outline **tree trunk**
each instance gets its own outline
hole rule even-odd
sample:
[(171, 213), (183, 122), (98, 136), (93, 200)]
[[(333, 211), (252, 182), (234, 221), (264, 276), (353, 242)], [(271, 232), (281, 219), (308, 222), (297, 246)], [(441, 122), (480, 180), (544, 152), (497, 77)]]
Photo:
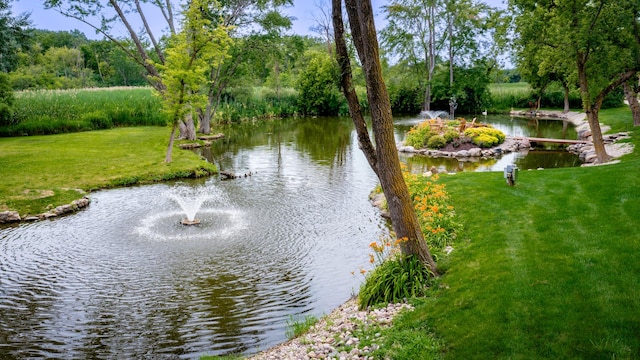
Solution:
[(196, 140), (196, 134), (195, 125), (192, 113), (190, 111), (185, 117), (184, 124), (185, 122), (185, 133), (181, 133), (181, 137), (183, 137), (187, 140), (192, 140), (190, 141)]
[[(345, 0), (351, 31), (364, 71), (375, 139), (375, 151), (363, 147), (363, 151), (370, 151), (366, 158), (375, 160), (373, 167), (379, 179), (388, 204), (394, 229), (398, 238), (406, 238), (409, 240), (402, 243), (401, 250), (404, 255), (414, 255), (436, 275), (436, 265), (431, 255), (421, 230), (401, 169), (394, 136), (391, 109), (388, 93), (382, 77), (378, 45), (371, 4), (370, 0)], [(351, 90), (344, 78), (351, 74), (348, 58), (345, 58), (346, 48), (344, 41), (341, 0), (333, 0), (333, 14), (336, 43), (341, 45), (339, 63), (342, 67), (343, 90), (349, 101), (349, 107), (352, 114), (358, 112), (359, 106)], [(357, 127), (360, 119), (354, 118)]]
[(176, 129), (176, 124), (173, 125), (171, 133), (165, 159), (165, 163), (171, 163), (172, 161), (172, 152), (174, 141)]
[(593, 106), (589, 89), (586, 68), (586, 56), (583, 54), (578, 54), (577, 59), (577, 68), (583, 108), (586, 113), (591, 132), (592, 140), (596, 154), (598, 164), (606, 163), (610, 158), (606, 151), (603, 140), (601, 128), (599, 122), (598, 114), (599, 110), (597, 106)]
[(564, 93), (564, 106), (563, 113), (567, 114), (570, 110), (569, 96), (570, 90), (568, 86), (568, 84), (563, 83)]
[(638, 94), (640, 91), (640, 86), (636, 86), (634, 87), (630, 86), (626, 81), (623, 85), (624, 94), (627, 101), (632, 112), (634, 126), (640, 126), (640, 104), (638, 100)]

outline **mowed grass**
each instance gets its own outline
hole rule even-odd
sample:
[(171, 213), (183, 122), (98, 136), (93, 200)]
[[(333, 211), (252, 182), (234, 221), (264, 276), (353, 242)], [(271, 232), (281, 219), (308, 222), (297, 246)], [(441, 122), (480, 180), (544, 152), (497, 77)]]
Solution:
[[(625, 156), (619, 165), (520, 172), (516, 186), (509, 187), (499, 172), (464, 173), (453, 176), (442, 176), (464, 229), (460, 234), (450, 256), (439, 261), (445, 273), (429, 298), (420, 299), (416, 310), (398, 321), (393, 332), (405, 334), (405, 340), (392, 344), (398, 348), (391, 354), (408, 354), (392, 358), (421, 359), (433, 358), (428, 347), (417, 346), (413, 338), (432, 331), (445, 345), (444, 359), (640, 359), (640, 155), (640, 136), (636, 130), (633, 139), (636, 149), (634, 154)], [(606, 110), (603, 117), (616, 129), (631, 121), (629, 110)]]
[(0, 138), (0, 211), (9, 210), (17, 211), (22, 215), (43, 213), (48, 207), (65, 204), (82, 197), (82, 191), (189, 177), (204, 176), (215, 171), (215, 167), (203, 160), (193, 152), (173, 149), (173, 163), (164, 163), (170, 130), (166, 127), (133, 127), (59, 135), (6, 138)]

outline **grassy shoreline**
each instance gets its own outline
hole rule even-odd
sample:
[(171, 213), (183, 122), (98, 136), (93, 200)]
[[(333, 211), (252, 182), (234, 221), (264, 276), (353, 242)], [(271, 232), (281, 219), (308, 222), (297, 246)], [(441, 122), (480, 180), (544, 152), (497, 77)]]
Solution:
[(85, 193), (93, 190), (183, 178), (207, 176), (216, 172), (215, 166), (203, 160), (193, 152), (180, 150), (176, 147), (173, 153), (173, 162), (169, 164), (163, 163), (170, 130), (165, 127), (134, 127), (75, 133), (71, 134), (7, 138), (0, 138), (0, 167), (2, 174), (0, 185), (0, 211), (16, 211), (22, 216), (44, 213), (53, 206), (63, 205), (82, 197)]
[[(444, 274), (429, 296), (415, 300), (416, 310), (400, 317), (390, 331), (391, 335), (404, 334), (402, 342), (388, 342), (390, 358), (399, 359), (470, 359), (540, 359), (607, 358), (631, 359), (640, 357), (640, 288), (638, 281), (640, 270), (640, 135), (636, 129), (631, 134), (636, 151), (623, 157), (620, 163), (605, 166), (522, 171), (515, 187), (508, 187), (500, 172), (463, 173), (452, 176), (442, 176), (440, 182), (445, 183), (459, 219), (464, 225), (450, 256), (440, 259), (439, 266)], [(615, 131), (628, 130), (631, 119), (628, 109), (611, 109), (602, 112), (602, 120)], [(445, 344), (445, 350), (436, 356), (417, 339), (427, 333), (432, 333)]]

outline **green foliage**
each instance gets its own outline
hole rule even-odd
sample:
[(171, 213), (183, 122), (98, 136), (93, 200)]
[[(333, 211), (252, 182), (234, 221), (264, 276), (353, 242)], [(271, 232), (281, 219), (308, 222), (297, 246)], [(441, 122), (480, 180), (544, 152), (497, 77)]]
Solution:
[(167, 122), (165, 115), (161, 110), (161, 103), (159, 98), (153, 96), (151, 88), (110, 88), (75, 90), (44, 90), (17, 92), (15, 97), (14, 114), (14, 120), (12, 124), (7, 126), (0, 126), (0, 136), (40, 135), (84, 131), (94, 129), (92, 124), (88, 121), (87, 114), (94, 113), (103, 113), (114, 126), (139, 126), (144, 125), (165, 126)]
[(405, 145), (412, 146), (417, 149), (423, 148), (428, 139), (433, 135), (434, 135), (431, 131), (430, 124), (426, 121), (425, 121), (411, 128), (408, 132), (405, 139)]
[(161, 93), (163, 108), (169, 119), (170, 125), (175, 126), (187, 116), (197, 120), (198, 116), (195, 110), (205, 108), (207, 101), (207, 93), (202, 91), (202, 86), (208, 82), (208, 71), (213, 67), (220, 65), (225, 58), (232, 41), (228, 33), (229, 29), (219, 23), (216, 27), (207, 16), (203, 16), (204, 9), (209, 12), (215, 12), (219, 5), (215, 3), (208, 3), (203, 0), (194, 0), (187, 4), (183, 12), (183, 29), (169, 39), (169, 45), (165, 51), (165, 64), (155, 64), (161, 71), (160, 79), (155, 79), (165, 85), (165, 90)]
[(273, 88), (247, 86), (227, 88), (224, 92), (220, 106), (216, 113), (216, 121), (221, 124), (238, 123), (254, 119), (283, 117), (295, 115), (298, 111), (297, 103), (298, 99), (297, 92), (291, 88), (281, 88), (277, 93)]
[(453, 87), (449, 86), (449, 71), (448, 67), (439, 67), (434, 75), (434, 82), (432, 88), (433, 96), (432, 109), (449, 109), (449, 101), (454, 94), (458, 105), (455, 113), (470, 114), (479, 113), (487, 108), (491, 101), (491, 94), (489, 90), (489, 84), (490, 82), (486, 64), (480, 63), (470, 67), (455, 67), (455, 78)]
[(420, 222), (422, 231), (431, 251), (435, 253), (441, 251), (448, 245), (452, 245), (458, 234), (463, 228), (462, 224), (457, 220), (454, 208), (450, 203), (450, 199), (444, 184), (437, 183), (438, 178), (436, 174), (430, 178), (426, 178), (418, 175), (405, 173), (404, 178), (407, 185), (413, 201), (416, 214)]
[(10, 4), (12, 0), (0, 0), (0, 73), (3, 73), (14, 70), (18, 64), (18, 53), (20, 49), (27, 46), (29, 39), (29, 35), (26, 29), (29, 27), (30, 23), (27, 15), (12, 16)]
[(292, 339), (298, 337), (303, 334), (307, 332), (310, 328), (318, 322), (318, 318), (312, 315), (305, 315), (301, 321), (294, 320), (292, 315), (287, 321), (286, 335), (288, 339)]
[(105, 113), (101, 111), (93, 111), (95, 112), (90, 112), (83, 115), (82, 120), (85, 122), (90, 124), (92, 129), (108, 129), (113, 127), (113, 123), (109, 117)]
[(309, 51), (305, 54), (308, 59), (306, 66), (300, 75), (298, 79), (297, 89), (299, 93), (298, 101), (300, 112), (305, 114), (320, 115), (338, 115), (341, 104), (344, 100), (340, 92), (338, 85), (339, 74), (337, 65), (334, 59), (325, 52), (317, 51)]
[(472, 139), (473, 143), (481, 147), (491, 147), (498, 144), (503, 143), (506, 137), (504, 133), (500, 130), (489, 127), (476, 127), (472, 128), (469, 128), (465, 130), (464, 134)]
[(395, 81), (389, 85), (388, 89), (393, 115), (406, 114), (419, 114), (422, 108), (424, 90), (416, 84), (415, 86), (403, 81), (399, 82)]
[(437, 134), (432, 136), (428, 139), (427, 146), (428, 148), (433, 149), (439, 149), (443, 147), (447, 144), (447, 140), (441, 135)]
[(359, 296), (359, 307), (362, 309), (379, 304), (394, 303), (405, 301), (407, 299), (419, 296), (423, 296), (428, 287), (431, 283), (433, 276), (429, 269), (425, 266), (414, 256), (406, 257), (398, 254), (391, 257), (378, 266), (366, 276), (365, 282), (360, 289)]
[(0, 72), (0, 126), (4, 126), (9, 125), (13, 122), (14, 118), (13, 113), (14, 102), (15, 100), (13, 92), (10, 87), (9, 82), (8, 76), (4, 73)]
[(460, 133), (455, 129), (447, 129), (443, 136), (446, 142), (446, 143), (450, 143), (454, 141), (460, 139)]

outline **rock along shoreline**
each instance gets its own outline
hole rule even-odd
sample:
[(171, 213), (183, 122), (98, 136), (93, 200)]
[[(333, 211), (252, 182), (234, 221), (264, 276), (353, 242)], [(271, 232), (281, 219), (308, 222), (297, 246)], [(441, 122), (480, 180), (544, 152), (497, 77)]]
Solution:
[(76, 212), (90, 204), (90, 198), (87, 196), (83, 196), (82, 198), (75, 200), (68, 204), (58, 206), (46, 212), (37, 215), (22, 217), (20, 215), (17, 211), (6, 211), (0, 212), (0, 224), (12, 223), (25, 221), (26, 222), (40, 221)]

